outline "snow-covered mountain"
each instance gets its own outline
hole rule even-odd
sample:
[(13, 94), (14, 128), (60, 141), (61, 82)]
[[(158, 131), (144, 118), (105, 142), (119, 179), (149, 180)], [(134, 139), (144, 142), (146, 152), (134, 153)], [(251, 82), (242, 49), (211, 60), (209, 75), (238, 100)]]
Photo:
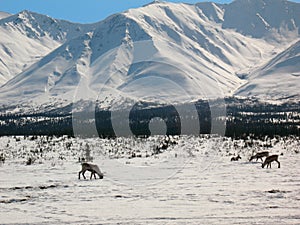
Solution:
[[(1, 56), (0, 73), (2, 77), (2, 83), (6, 82), (0, 89), (0, 99), (5, 102), (13, 102), (33, 100), (39, 102), (56, 101), (61, 98), (70, 101), (97, 97), (103, 105), (112, 104), (112, 100), (120, 102), (125, 99), (155, 101), (175, 101), (179, 102), (232, 94), (265, 96), (275, 89), (262, 80), (267, 73), (270, 78), (268, 82), (274, 82), (278, 85), (278, 77), (283, 88), (277, 88), (274, 98), (280, 98), (292, 84), (299, 83), (299, 65), (297, 60), (299, 49), (300, 4), (281, 0), (237, 0), (230, 4), (200, 3), (194, 5), (169, 3), (156, 1), (140, 8), (113, 15), (98, 23), (89, 25), (81, 25), (53, 19), (49, 17), (26, 11), (0, 20), (1, 38), (0, 36)], [(296, 85), (292, 85), (293, 91), (297, 90)], [(288, 73), (284, 77), (278, 74)]]
[(252, 95), (256, 96), (257, 95), (265, 97), (263, 98), (275, 99), (279, 96), (284, 97), (282, 98), (297, 97), (299, 100), (300, 80), (300, 40), (286, 50), (281, 53), (277, 55), (271, 60), (263, 66), (259, 68), (255, 71), (249, 75), (248, 83), (241, 87), (237, 94), (250, 96)]
[(23, 11), (18, 14), (9, 16), (3, 13), (3, 17), (0, 21), (0, 30), (1, 34), (0, 39), (0, 53), (1, 57), (0, 64), (0, 84), (3, 84), (28, 68), (33, 64), (38, 61), (58, 47), (64, 42), (73, 38), (92, 29), (92, 25), (86, 25), (76, 24), (65, 21), (53, 19), (47, 16), (27, 11)]

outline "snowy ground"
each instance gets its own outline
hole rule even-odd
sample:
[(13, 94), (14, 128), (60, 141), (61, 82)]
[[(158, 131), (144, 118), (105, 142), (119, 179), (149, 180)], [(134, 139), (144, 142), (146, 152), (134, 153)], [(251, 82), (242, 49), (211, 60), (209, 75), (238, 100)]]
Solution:
[[(163, 153), (156, 155), (151, 155), (152, 147), (159, 143), (158, 137), (147, 140), (127, 139), (110, 140), (96, 139), (67, 139), (58, 138), (41, 144), (44, 139), (30, 140), (22, 138), (2, 137), (0, 141), (0, 146), (6, 160), (0, 167), (0, 224), (12, 223), (63, 224), (73, 223), (78, 224), (185, 224), (300, 224), (300, 168), (299, 139), (274, 142), (272, 148), (268, 149), (271, 153), (284, 153), (278, 157), (282, 167), (278, 169), (276, 163), (272, 163), (272, 169), (261, 169), (261, 162), (247, 162), (253, 150), (257, 151), (264, 148), (258, 146), (250, 148), (243, 147), (245, 141), (233, 141), (229, 139), (216, 138), (178, 137), (176, 145), (170, 147)], [(99, 165), (105, 176), (103, 180), (78, 180), (78, 173), (81, 168), (77, 158), (83, 154), (80, 149), (87, 144), (91, 147), (91, 154), (94, 158), (93, 162)], [(241, 154), (242, 160), (235, 162), (230, 162), (231, 154)], [(32, 165), (25, 165), (28, 157), (36, 158)], [(130, 157), (133, 151), (142, 157)], [(68, 142), (74, 143), (69, 149), (65, 147)], [(43, 151), (36, 152), (42, 147)]]

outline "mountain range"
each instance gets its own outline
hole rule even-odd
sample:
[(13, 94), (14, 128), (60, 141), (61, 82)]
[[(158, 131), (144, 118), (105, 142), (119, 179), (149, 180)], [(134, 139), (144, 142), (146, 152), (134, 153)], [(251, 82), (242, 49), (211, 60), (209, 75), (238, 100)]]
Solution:
[(156, 1), (139, 8), (112, 15), (102, 21), (92, 24), (79, 24), (57, 19), (29, 11), (23, 11), (14, 15), (0, 12), (0, 104), (39, 104), (63, 102), (67, 103), (88, 99), (98, 100), (101, 107), (105, 108), (124, 104), (128, 101), (171, 102), (193, 101), (198, 99), (231, 96), (254, 97), (273, 100), (281, 99), (298, 101), (300, 96), (300, 38), (299, 34), (300, 20), (300, 4), (284, 0), (236, 0), (229, 4), (220, 4), (209, 2), (195, 4), (173, 3)]

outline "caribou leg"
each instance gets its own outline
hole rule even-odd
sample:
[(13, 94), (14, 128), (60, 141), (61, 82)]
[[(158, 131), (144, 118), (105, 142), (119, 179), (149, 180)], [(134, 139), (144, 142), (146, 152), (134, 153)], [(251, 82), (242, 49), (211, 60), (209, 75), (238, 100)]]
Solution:
[(84, 175), (86, 171), (85, 169), (82, 173), (82, 174), (84, 178), (85, 179), (86, 179), (85, 175)]
[(280, 163), (277, 159), (276, 161), (278, 164), (278, 168), (280, 168)]

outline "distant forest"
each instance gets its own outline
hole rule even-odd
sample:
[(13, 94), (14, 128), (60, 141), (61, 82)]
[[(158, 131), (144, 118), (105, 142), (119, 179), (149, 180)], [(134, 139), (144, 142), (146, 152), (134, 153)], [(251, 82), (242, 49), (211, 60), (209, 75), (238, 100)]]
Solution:
[[(293, 135), (300, 136), (300, 103), (286, 103), (279, 105), (267, 103), (263, 103), (255, 99), (248, 99), (226, 98), (226, 116), (223, 118), (218, 118), (226, 127), (225, 135), (229, 137), (233, 137), (237, 138), (250, 135), (259, 136), (263, 136), (267, 135), (271, 137), (276, 135), (283, 136)], [(65, 135), (74, 136), (72, 122), (72, 114), (68, 106), (68, 110), (64, 109), (41, 113), (21, 114), (0, 114), (0, 136), (13, 135)], [(168, 135), (181, 135), (181, 122), (179, 114), (174, 106), (156, 106), (152, 104), (145, 103), (141, 103), (131, 108), (129, 119), (131, 132), (137, 136), (150, 136), (149, 123), (152, 118), (159, 117), (165, 121)], [(197, 110), (198, 118), (185, 118), (192, 123), (200, 123), (200, 129), (199, 134), (211, 134), (212, 121), (216, 118), (212, 118), (211, 107), (213, 103), (205, 101), (199, 101), (194, 104)], [(94, 115), (94, 122), (96, 125), (99, 137), (115, 137), (116, 135), (112, 126), (111, 117), (112, 113), (107, 110), (96, 109)], [(88, 129), (82, 133), (87, 137), (91, 136)], [(91, 120), (86, 119), (85, 123), (91, 123)], [(187, 111), (184, 115), (190, 115)]]

